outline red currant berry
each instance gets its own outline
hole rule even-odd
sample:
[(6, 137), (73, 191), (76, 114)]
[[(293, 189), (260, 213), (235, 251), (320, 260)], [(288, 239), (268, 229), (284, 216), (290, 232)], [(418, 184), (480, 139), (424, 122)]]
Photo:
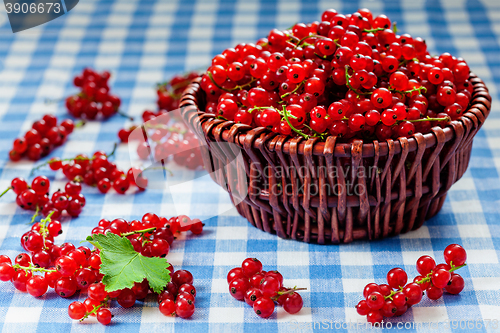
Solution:
[(260, 297), (254, 302), (253, 307), (254, 310), (257, 315), (263, 318), (267, 318), (271, 316), (273, 314), (275, 306), (274, 302), (269, 298), (267, 297)]
[(371, 292), (366, 299), (367, 304), (370, 309), (378, 310), (382, 308), (385, 300), (383, 295), (379, 292)]
[(399, 268), (394, 268), (389, 271), (387, 275), (387, 279), (389, 286), (393, 288), (394, 289), (398, 289), (401, 287), (405, 286), (407, 281), (407, 275), (405, 271), (403, 269)]
[(453, 273), (450, 280), (445, 288), (446, 291), (451, 294), (458, 294), (464, 289), (465, 283), (463, 278), (458, 274)]
[(294, 292), (293, 293), (288, 295), (283, 304), (283, 308), (287, 313), (294, 314), (298, 312), (302, 309), (303, 303), (302, 297), (298, 293)]
[(262, 264), (258, 259), (254, 258), (246, 258), (242, 263), (242, 269), (245, 276), (250, 277), (262, 271)]
[(467, 256), (465, 249), (461, 246), (457, 244), (451, 244), (446, 247), (444, 251), (444, 256), (446, 263), (450, 265), (452, 264), (455, 266), (460, 266), (464, 264), (465, 264)]
[(448, 270), (444, 269), (439, 269), (435, 271), (432, 274), (431, 280), (433, 285), (438, 288), (443, 288), (447, 286), (451, 278), (451, 274)]
[(235, 299), (240, 300), (244, 300), (244, 297), (246, 292), (250, 287), (250, 285), (247, 278), (234, 278), (229, 284), (229, 289), (230, 293)]
[(78, 320), (82, 319), (85, 316), (86, 312), (86, 308), (84, 304), (83, 303), (78, 301), (74, 301), (69, 305), (68, 310), (68, 314), (71, 319)]
[(423, 276), (425, 276), (431, 272), (435, 267), (436, 265), (435, 260), (431, 257), (427, 255), (425, 255), (420, 257), (417, 261), (416, 266), (417, 271)]

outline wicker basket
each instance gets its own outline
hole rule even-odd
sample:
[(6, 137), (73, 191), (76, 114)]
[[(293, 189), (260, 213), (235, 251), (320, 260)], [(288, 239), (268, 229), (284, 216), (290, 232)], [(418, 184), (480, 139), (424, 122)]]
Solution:
[[(444, 128), (434, 127), (429, 134), (416, 133), (412, 137), (364, 144), (360, 139), (350, 143), (336, 143), (336, 137), (330, 135), (324, 143), (316, 138), (305, 139), (301, 137), (292, 138), (274, 133), (262, 127), (257, 128), (218, 119), (212, 114), (204, 113), (205, 94), (196, 79), (184, 92), (181, 103), (182, 114), (187, 123), (208, 146), (203, 153), (205, 167), (217, 184), (225, 184), (234, 179), (248, 184), (248, 195), (236, 205), (238, 212), (257, 228), (281, 237), (322, 244), (329, 243), (346, 243), (361, 239), (377, 239), (395, 235), (419, 228), (425, 220), (437, 215), (445, 200), (447, 191), (465, 172), (469, 162), (473, 138), (484, 122), (491, 109), (491, 98), (485, 85), (475, 74), (471, 74), (470, 79), (474, 89), (469, 109), (457, 121), (453, 121)], [(236, 174), (226, 174), (221, 167), (227, 163), (233, 153), (218, 143), (231, 142), (243, 150), (244, 161)], [(229, 193), (234, 204), (233, 194), (229, 188)], [(364, 191), (352, 191), (363, 187)]]

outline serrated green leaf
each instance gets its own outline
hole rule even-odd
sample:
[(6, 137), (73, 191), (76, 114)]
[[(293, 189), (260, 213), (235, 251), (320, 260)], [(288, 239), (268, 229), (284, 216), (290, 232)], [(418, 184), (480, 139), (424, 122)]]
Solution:
[(146, 277), (150, 287), (159, 294), (170, 281), (170, 273), (168, 270), (169, 265), (165, 258), (153, 257), (146, 257), (135, 251), (129, 239), (110, 233), (104, 234), (96, 234), (92, 236), (92, 242), (98, 243), (101, 248), (100, 254), (101, 262), (101, 266), (100, 271), (104, 276), (102, 281), (106, 286), (105, 290), (110, 292), (127, 288), (132, 288), (135, 282), (142, 282)]

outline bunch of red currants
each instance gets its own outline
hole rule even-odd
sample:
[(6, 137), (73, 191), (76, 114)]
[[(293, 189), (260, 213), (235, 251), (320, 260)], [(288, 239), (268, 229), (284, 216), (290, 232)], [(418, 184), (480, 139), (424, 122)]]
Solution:
[(444, 258), (446, 263), (442, 263), (438, 265), (432, 257), (425, 255), (419, 258), (416, 263), (416, 269), (420, 275), (415, 277), (412, 283), (407, 283), (408, 277), (405, 271), (400, 268), (394, 268), (389, 271), (387, 275), (387, 284), (381, 284), (371, 283), (366, 285), (363, 292), (364, 300), (362, 300), (355, 306), (359, 315), (367, 316), (367, 321), (373, 324), (381, 322), (384, 317), (388, 317), (399, 316), (403, 314), (413, 305), (419, 303), (422, 299), (424, 292), (430, 300), (436, 300), (440, 298), (445, 291), (451, 294), (459, 294), (464, 288), (464, 279), (454, 271), (465, 266), (467, 255), (465, 249), (461, 246), (457, 244), (451, 244), (446, 247), (444, 251)]
[(15, 140), (13, 144), (13, 148), (9, 153), (10, 159), (15, 162), (20, 160), (23, 156), (27, 156), (31, 160), (35, 161), (49, 154), (54, 148), (63, 144), (68, 136), (73, 132), (75, 125), (72, 120), (68, 119), (64, 120), (58, 125), (57, 124), (58, 119), (55, 115), (45, 114), (43, 118), (34, 122), (31, 129), (26, 132), (24, 136)]
[(285, 288), (283, 285), (283, 276), (277, 271), (262, 271), (263, 265), (257, 258), (248, 258), (243, 261), (242, 266), (231, 269), (228, 273), (227, 278), (230, 294), (237, 300), (244, 301), (251, 306), (257, 315), (263, 318), (268, 318), (273, 314), (275, 307), (275, 302), (283, 306), (284, 310), (290, 314), (294, 314), (300, 311), (303, 305), (302, 297), (296, 291), (305, 289), (299, 288)]
[(99, 73), (89, 68), (85, 68), (82, 73), (74, 78), (73, 82), (75, 86), (82, 90), (78, 93), (66, 98), (66, 107), (71, 115), (77, 118), (85, 118), (91, 120), (96, 119), (99, 115), (106, 119), (117, 112), (121, 102), (119, 97), (110, 93), (110, 89), (108, 83), (111, 74), (107, 71)]
[(206, 112), (215, 114), (219, 118), (257, 127), (265, 127), (274, 132), (288, 136), (318, 137), (324, 139), (329, 135), (336, 136), (345, 141), (350, 139), (379, 140), (410, 136), (417, 132), (428, 133), (433, 126), (443, 126), (461, 116), (468, 107), (473, 87), (469, 81), (469, 67), (464, 59), (445, 53), (438, 56), (430, 56), (424, 39), (406, 34), (397, 34), (395, 29), (391, 29), (391, 20), (384, 15), (374, 17), (368, 9), (361, 9), (354, 13), (344, 15), (331, 8), (322, 14), (321, 21), (308, 24), (298, 23), (286, 30), (273, 29), (266, 38), (259, 39), (256, 44), (239, 44), (234, 48), (229, 48), (213, 58), (212, 65), (202, 77), (201, 87), (206, 93)]

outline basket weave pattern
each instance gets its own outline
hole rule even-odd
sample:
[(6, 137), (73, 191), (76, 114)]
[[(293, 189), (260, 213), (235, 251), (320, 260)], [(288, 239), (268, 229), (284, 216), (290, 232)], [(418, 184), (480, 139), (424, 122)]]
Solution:
[[(245, 198), (234, 198), (230, 187), (228, 191), (239, 213), (254, 226), (269, 233), (274, 233), (281, 237), (322, 244), (329, 243), (346, 243), (361, 239), (376, 239), (395, 235), (419, 228), (425, 221), (438, 213), (444, 202), (448, 190), (465, 172), (469, 162), (473, 138), (484, 122), (491, 109), (491, 98), (485, 85), (475, 74), (471, 74), (470, 81), (473, 85), (473, 93), (469, 109), (457, 120), (452, 122), (444, 128), (435, 127), (427, 134), (416, 133), (412, 137), (363, 144), (362, 139), (349, 143), (337, 143), (336, 137), (330, 135), (324, 143), (317, 138), (287, 137), (261, 127), (257, 128), (218, 119), (214, 115), (203, 112), (206, 98), (197, 78), (185, 91), (180, 104), (184, 119), (201, 140), (206, 141), (208, 149), (202, 149), (205, 167), (215, 181), (220, 184), (247, 182), (248, 194)], [(238, 165), (237, 172), (224, 172), (224, 167), (237, 153), (223, 142), (233, 143), (243, 151), (243, 165)]]

